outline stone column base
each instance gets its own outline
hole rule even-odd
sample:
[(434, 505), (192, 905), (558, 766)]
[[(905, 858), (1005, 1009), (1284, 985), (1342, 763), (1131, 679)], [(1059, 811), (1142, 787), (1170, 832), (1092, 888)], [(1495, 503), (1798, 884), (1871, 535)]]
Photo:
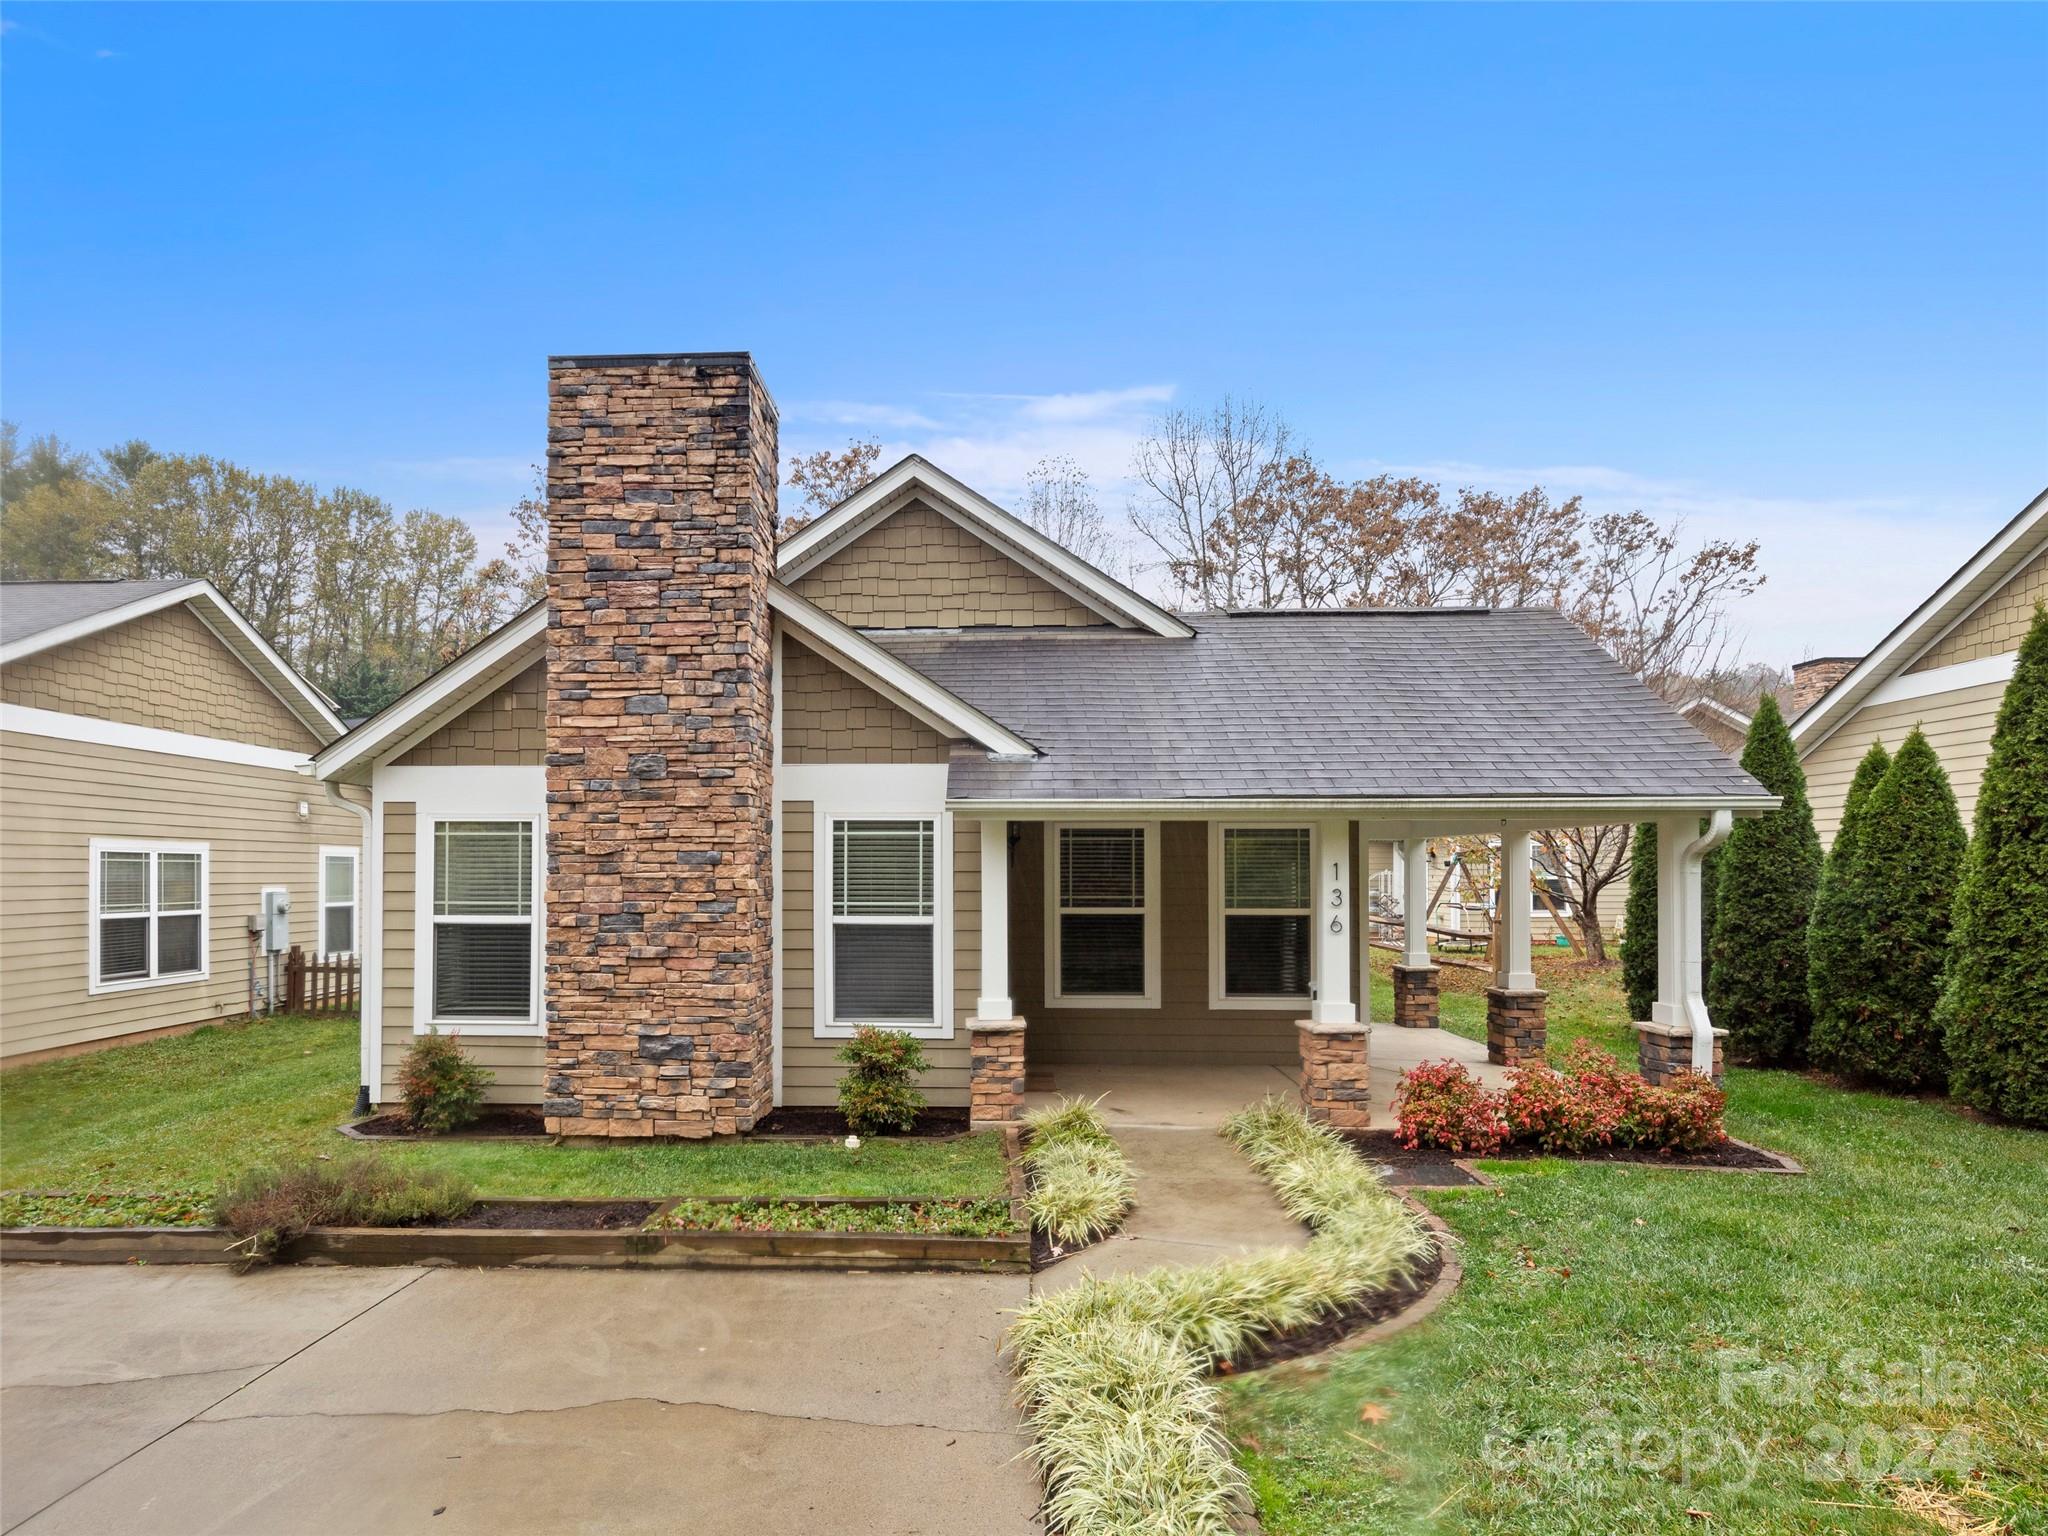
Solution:
[(1432, 1029), (1439, 1027), (1439, 987), (1440, 967), (1433, 964), (1420, 966), (1398, 964), (1393, 967), (1393, 987), (1394, 995), (1393, 1024), (1406, 1028)]
[[(1633, 1026), (1638, 1035), (1640, 1073), (1647, 1082), (1654, 1085), (1667, 1082), (1680, 1074), (1693, 1071), (1693, 1042), (1691, 1028), (1637, 1021)], [(1724, 1077), (1724, 1039), (1729, 1031), (1718, 1027), (1713, 1029), (1712, 1080), (1719, 1085)]]
[(1369, 1026), (1357, 1024), (1324, 1025), (1305, 1020), (1298, 1022), (1299, 1048), (1302, 1066), (1301, 1099), (1308, 1119), (1340, 1131), (1364, 1130), (1370, 1127)]
[(1025, 1075), (1025, 1019), (997, 1021), (975, 1019), (970, 1026), (970, 1128), (975, 1129), (1018, 1123), (1022, 1116)]
[(1526, 1064), (1541, 1064), (1544, 1058), (1546, 1038), (1546, 994), (1542, 991), (1509, 991), (1495, 986), (1486, 990), (1488, 1061), (1493, 1064), (1511, 1067)]

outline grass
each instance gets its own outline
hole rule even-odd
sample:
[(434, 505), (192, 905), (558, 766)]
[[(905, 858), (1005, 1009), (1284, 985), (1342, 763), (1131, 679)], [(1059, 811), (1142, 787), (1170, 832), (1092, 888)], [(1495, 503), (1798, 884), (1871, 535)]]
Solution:
[[(0, 1191), (34, 1194), (153, 1196), (188, 1210), (202, 1209), (216, 1189), (250, 1169), (347, 1150), (333, 1130), (350, 1108), (358, 1071), (357, 1025), (350, 1016), (317, 1016), (207, 1027), (193, 1033), (25, 1068), (0, 1075)], [(482, 1198), (513, 1196), (651, 1198), (691, 1195), (1002, 1197), (1007, 1188), (999, 1135), (987, 1133), (950, 1140), (871, 1138), (855, 1153), (838, 1145), (761, 1141), (633, 1144), (609, 1149), (481, 1142), (387, 1145), (372, 1152), (421, 1173), (442, 1173), (468, 1182)], [(61, 1224), (103, 1224), (110, 1206), (75, 1199), (34, 1206), (33, 1215)]]
[(1033, 1135), (1025, 1160), (1033, 1179), (1025, 1204), (1031, 1221), (1058, 1245), (1082, 1244), (1105, 1236), (1122, 1222), (1131, 1205), (1134, 1181), (1127, 1158), (1108, 1130), (1094, 1101), (1064, 1099), (1025, 1116)]
[[(1464, 1243), (1466, 1282), (1429, 1323), (1303, 1379), (1235, 1380), (1224, 1388), (1231, 1426), (1271, 1536), (1342, 1536), (1412, 1530), (1517, 1533), (1926, 1533), (1990, 1519), (2017, 1533), (2048, 1533), (2048, 1136), (1971, 1122), (1946, 1103), (1848, 1092), (1796, 1074), (1734, 1070), (1728, 1078), (1730, 1132), (1795, 1156), (1811, 1171), (1803, 1180), (1546, 1161), (1488, 1164), (1502, 1188), (1427, 1195)], [(1551, 972), (1552, 1053), (1581, 1035), (1625, 1054), (1631, 1047), (1617, 974)], [(1484, 998), (1447, 993), (1446, 1028), (1483, 1032)], [(1948, 1522), (1906, 1509), (1945, 1501)]]

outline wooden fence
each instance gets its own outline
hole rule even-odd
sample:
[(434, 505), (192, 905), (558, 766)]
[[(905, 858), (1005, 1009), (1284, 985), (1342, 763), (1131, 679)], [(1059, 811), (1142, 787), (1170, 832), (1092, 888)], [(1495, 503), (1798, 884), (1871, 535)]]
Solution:
[(355, 956), (320, 957), (308, 955), (300, 945), (293, 945), (287, 956), (284, 969), (283, 1010), (294, 1013), (356, 1010), (360, 1003), (360, 962)]

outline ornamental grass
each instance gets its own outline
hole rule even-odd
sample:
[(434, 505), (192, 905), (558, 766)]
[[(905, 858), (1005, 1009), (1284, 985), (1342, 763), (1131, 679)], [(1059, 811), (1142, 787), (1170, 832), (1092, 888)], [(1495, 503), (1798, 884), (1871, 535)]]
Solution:
[(1033, 1138), (1023, 1159), (1033, 1182), (1025, 1204), (1032, 1223), (1062, 1247), (1092, 1242), (1117, 1228), (1130, 1208), (1134, 1184), (1128, 1161), (1103, 1122), (1096, 1101), (1068, 1099), (1025, 1116)]

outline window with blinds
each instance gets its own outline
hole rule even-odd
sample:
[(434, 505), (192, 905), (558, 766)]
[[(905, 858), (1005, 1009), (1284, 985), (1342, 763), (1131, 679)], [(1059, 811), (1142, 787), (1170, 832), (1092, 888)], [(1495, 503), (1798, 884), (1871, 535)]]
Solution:
[(840, 819), (833, 822), (831, 840), (831, 1017), (838, 1024), (917, 1028), (937, 1025), (936, 822), (928, 819)]
[(1311, 836), (1309, 827), (1223, 827), (1221, 837), (1222, 994), (1226, 999), (1305, 1000), (1310, 994)]
[(353, 955), (356, 949), (356, 929), (358, 857), (355, 849), (322, 849), (320, 861), (320, 946), (322, 953), (332, 956)]
[(92, 841), (94, 921), (92, 967), (92, 988), (119, 987), (204, 975), (206, 971), (206, 846)]
[(536, 829), (530, 820), (486, 821), (437, 820), (432, 845), (432, 1002), (435, 1021), (532, 1023), (536, 939), (533, 896)]
[(1144, 1002), (1149, 994), (1147, 930), (1155, 915), (1149, 910), (1148, 827), (1063, 826), (1056, 829), (1056, 906), (1054, 971), (1059, 999)]

